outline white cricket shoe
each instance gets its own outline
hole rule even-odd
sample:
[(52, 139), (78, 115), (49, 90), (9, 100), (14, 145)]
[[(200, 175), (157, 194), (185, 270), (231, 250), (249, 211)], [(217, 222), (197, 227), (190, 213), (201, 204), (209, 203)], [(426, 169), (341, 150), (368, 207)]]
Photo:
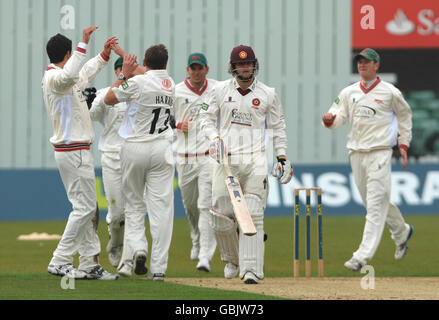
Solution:
[(53, 275), (60, 276), (67, 276), (68, 278), (75, 279), (85, 279), (87, 275), (83, 272), (78, 270), (74, 267), (72, 263), (68, 263), (66, 264), (59, 264), (61, 265), (53, 264), (49, 264), (47, 271), (51, 274)]
[(118, 274), (112, 274), (108, 272), (100, 265), (96, 265), (96, 266), (86, 269), (78, 270), (84, 272), (89, 280), (116, 280), (120, 277), (119, 276)]
[(120, 262), (122, 254), (122, 246), (114, 247), (109, 248), (107, 245), (107, 250), (109, 261), (112, 266), (117, 268)]
[(146, 266), (147, 257), (147, 253), (144, 251), (136, 251), (136, 253), (134, 255), (134, 270), (135, 274), (139, 275), (143, 275), (147, 273), (148, 270)]
[(349, 269), (353, 271), (357, 271), (361, 270), (364, 265), (364, 264), (360, 262), (360, 261), (355, 258), (351, 258), (349, 261), (345, 262), (344, 266)]
[(406, 255), (408, 247), (408, 240), (411, 238), (413, 231), (414, 230), (412, 225), (409, 225), (410, 228), (409, 231), (407, 238), (406, 238), (405, 242), (400, 245), (396, 246), (395, 256), (394, 254), (395, 261), (396, 260), (400, 260)]
[(197, 269), (201, 271), (210, 272), (210, 266), (209, 259), (204, 257), (200, 259), (196, 267)]
[(224, 274), (225, 278), (230, 279), (235, 278), (237, 275), (239, 271), (239, 266), (234, 264), (230, 262), (228, 263), (227, 263), (224, 269)]
[(165, 277), (165, 274), (163, 273), (153, 273), (155, 274), (151, 274), (148, 276), (148, 280), (157, 281), (164, 281)]
[(200, 251), (200, 247), (198, 246), (193, 246), (190, 253), (190, 259), (193, 260), (198, 260), (199, 253)]
[(118, 270), (118, 274), (124, 277), (132, 277), (133, 266), (133, 262), (131, 260), (127, 260), (123, 262), (121, 266)]
[(245, 284), (258, 284), (258, 279), (254, 273), (252, 272), (246, 272), (243, 279)]

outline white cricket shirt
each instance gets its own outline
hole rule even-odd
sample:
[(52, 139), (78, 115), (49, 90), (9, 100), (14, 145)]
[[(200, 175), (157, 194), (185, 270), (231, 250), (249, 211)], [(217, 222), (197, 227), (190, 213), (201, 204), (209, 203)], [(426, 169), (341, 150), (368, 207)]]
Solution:
[(400, 91), (390, 83), (382, 80), (378, 77), (376, 81), (366, 89), (360, 81), (343, 89), (328, 111), (336, 116), (335, 121), (330, 128), (333, 129), (340, 127), (349, 119), (349, 125), (347, 141), (347, 148), (351, 151), (368, 151), (376, 149), (382, 149), (391, 148), (397, 144), (403, 144), (409, 147), (412, 136), (412, 113), (410, 108)]
[(173, 133), (169, 125), (169, 120), (175, 97), (175, 83), (166, 70), (149, 70), (145, 74), (136, 76), (124, 82), (117, 88), (112, 89), (119, 102), (126, 102), (128, 105), (124, 120), (118, 132), (121, 137), (129, 142), (142, 142), (151, 141), (158, 138), (167, 138), (172, 139)]
[(94, 138), (94, 131), (92, 125), (86, 100), (82, 92), (108, 62), (109, 57), (107, 57), (102, 53), (84, 64), (86, 57), (86, 45), (80, 43), (70, 58), (64, 66), (64, 68), (60, 68), (51, 63), (47, 68), (42, 81), (43, 96), (45, 103), (47, 112), (52, 123), (53, 129), (53, 135), (49, 140), (55, 147), (55, 151), (66, 151), (71, 150), (71, 147), (81, 148), (82, 145), (91, 144)]
[(233, 78), (228, 80), (220, 82), (214, 87), (208, 96), (206, 102), (202, 105), (200, 115), (201, 127), (210, 142), (218, 136), (224, 140), (227, 150), (232, 154), (245, 154), (265, 151), (265, 139), (266, 129), (272, 130), (274, 147), (278, 155), (286, 155), (287, 143), (286, 127), (283, 109), (274, 88), (269, 87), (256, 79), (251, 86), (247, 89), (247, 93), (240, 93), (239, 83)]
[(202, 154), (208, 151), (209, 146), (209, 142), (200, 127), (199, 115), (202, 105), (206, 101), (206, 97), (218, 81), (211, 79), (206, 79), (204, 86), (199, 90), (192, 87), (188, 79), (187, 79), (176, 85), (176, 98), (174, 108), (176, 123), (181, 122), (185, 122), (192, 118), (192, 125), (188, 133), (177, 130), (176, 133), (176, 144), (175, 148), (177, 153), (181, 155)]
[(93, 102), (90, 111), (91, 120), (100, 122), (103, 127), (103, 130), (99, 142), (99, 150), (102, 152), (119, 152), (122, 144), (124, 140), (119, 136), (118, 131), (123, 121), (127, 107), (127, 103), (120, 103), (113, 106), (108, 106), (104, 103), (104, 99), (109, 89), (109, 87), (98, 90), (96, 93), (96, 97)]

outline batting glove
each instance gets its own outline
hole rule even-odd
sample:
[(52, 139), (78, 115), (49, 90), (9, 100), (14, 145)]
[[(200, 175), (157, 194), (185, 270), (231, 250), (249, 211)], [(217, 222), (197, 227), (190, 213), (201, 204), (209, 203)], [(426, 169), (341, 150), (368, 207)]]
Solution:
[(278, 179), (281, 184), (284, 184), (289, 183), (293, 176), (293, 171), (292, 166), (289, 160), (287, 160), (285, 156), (278, 156), (277, 159), (278, 162), (274, 164), (273, 168), (272, 173), (273, 176), (278, 178)]
[(212, 141), (210, 145), (209, 152), (210, 157), (216, 161), (220, 164), (224, 163), (225, 153), (226, 152), (225, 147), (223, 140), (219, 137), (217, 137)]

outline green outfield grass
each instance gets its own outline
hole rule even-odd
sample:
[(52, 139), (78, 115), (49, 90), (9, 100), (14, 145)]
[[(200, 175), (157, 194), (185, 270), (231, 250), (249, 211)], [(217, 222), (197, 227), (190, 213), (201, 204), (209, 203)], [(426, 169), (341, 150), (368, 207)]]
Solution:
[[(62, 290), (60, 284), (61, 278), (49, 275), (46, 270), (58, 241), (17, 241), (19, 234), (28, 234), (34, 232), (42, 232), (62, 234), (65, 225), (65, 221), (49, 221), (45, 222), (0, 222), (0, 299), (164, 299), (193, 299), (197, 300), (212, 299), (238, 300), (243, 299), (277, 299), (273, 297), (254, 294), (177, 285), (169, 282), (159, 283), (145, 280), (145, 276), (109, 282), (101, 281), (75, 281), (75, 290)], [(395, 261), (393, 257), (395, 248), (388, 229), (384, 231), (382, 241), (375, 257), (369, 264), (373, 266), (377, 277), (392, 276), (439, 276), (439, 256), (436, 245), (437, 241), (436, 236), (439, 223), (439, 216), (407, 216), (406, 221), (414, 226), (415, 230), (412, 238), (409, 243), (408, 255), (402, 261)], [(360, 243), (364, 224), (364, 217), (340, 217), (324, 217), (323, 227), (325, 272), (326, 277), (359, 277), (364, 275), (346, 270), (343, 265)], [(265, 277), (292, 277), (293, 271), (293, 222), (292, 217), (270, 217), (265, 220), (265, 231), (268, 235), (265, 252)], [(167, 277), (223, 277), (224, 264), (220, 261), (218, 249), (212, 262), (210, 274), (195, 270), (196, 263), (188, 258), (191, 246), (188, 225), (186, 219), (176, 219), (169, 257)], [(102, 248), (101, 263), (108, 271), (116, 272), (110, 265), (104, 248), (108, 239), (106, 224), (102, 220), (98, 228)], [(313, 221), (312, 234), (313, 273), (316, 274), (317, 237), (315, 221)], [(302, 272), (304, 268), (304, 218), (301, 222), (301, 244)], [(148, 230), (147, 235), (150, 244), (151, 240)]]

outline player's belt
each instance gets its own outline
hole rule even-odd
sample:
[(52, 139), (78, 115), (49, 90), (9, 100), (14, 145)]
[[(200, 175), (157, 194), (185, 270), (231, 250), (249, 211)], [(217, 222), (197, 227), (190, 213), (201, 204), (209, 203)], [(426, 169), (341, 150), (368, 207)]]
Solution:
[(207, 156), (209, 155), (209, 151), (207, 151), (204, 153), (188, 154), (178, 154), (178, 156), (187, 158), (194, 157), (202, 157)]
[(54, 145), (54, 151), (59, 152), (63, 152), (79, 150), (90, 150), (90, 147), (91, 143), (75, 143), (71, 144), (68, 144)]

